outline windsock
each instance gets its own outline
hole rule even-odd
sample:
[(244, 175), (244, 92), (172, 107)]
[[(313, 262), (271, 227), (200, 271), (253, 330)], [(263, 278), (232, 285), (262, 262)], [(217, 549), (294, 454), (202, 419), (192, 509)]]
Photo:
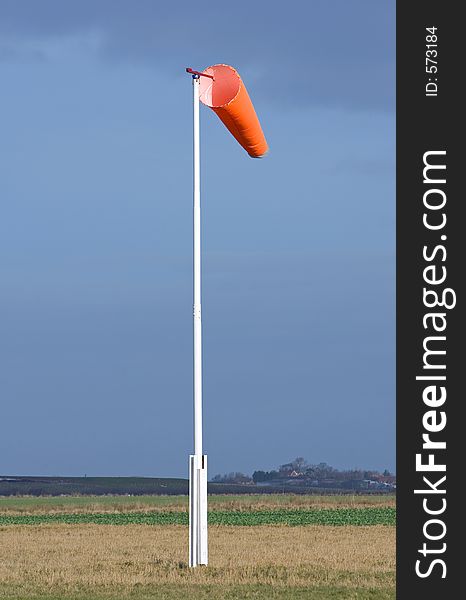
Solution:
[(226, 127), (252, 158), (262, 158), (268, 151), (268, 145), (247, 90), (237, 71), (231, 66), (223, 64), (216, 64), (204, 70), (200, 79), (200, 100), (217, 114)]

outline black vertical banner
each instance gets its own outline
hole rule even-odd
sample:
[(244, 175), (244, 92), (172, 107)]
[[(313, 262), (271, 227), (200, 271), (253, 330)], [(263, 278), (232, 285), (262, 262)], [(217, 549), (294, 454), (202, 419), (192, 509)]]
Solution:
[(463, 92), (465, 28), (460, 15), (461, 3), (413, 0), (397, 4), (397, 597), (402, 600), (440, 598), (447, 600), (464, 596), (462, 588), (464, 553), (461, 542), (464, 528), (459, 508), (463, 508), (466, 479), (464, 464), (466, 453), (461, 442), (466, 440), (461, 409), (465, 403), (466, 354), (461, 341), (465, 334), (463, 281), (466, 274), (466, 219), (461, 219), (466, 203), (465, 192), (460, 187), (460, 180), (465, 181), (463, 140), (466, 108)]

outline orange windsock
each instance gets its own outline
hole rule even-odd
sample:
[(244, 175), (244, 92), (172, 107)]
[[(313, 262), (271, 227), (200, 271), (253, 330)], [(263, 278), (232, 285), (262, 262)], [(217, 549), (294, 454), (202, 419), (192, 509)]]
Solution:
[(240, 144), (248, 153), (251, 157), (258, 158), (264, 156), (268, 150), (268, 145), (264, 135), (253, 105), (246, 89), (238, 73), (233, 67), (223, 64), (218, 64), (207, 68), (203, 71), (204, 77), (200, 77), (200, 100), (217, 114), (224, 124)]

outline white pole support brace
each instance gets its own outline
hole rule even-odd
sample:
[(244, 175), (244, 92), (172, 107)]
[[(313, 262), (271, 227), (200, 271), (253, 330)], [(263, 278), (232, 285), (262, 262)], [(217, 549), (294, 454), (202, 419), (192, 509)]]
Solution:
[(208, 565), (207, 508), (207, 456), (203, 455), (199, 457), (195, 455), (190, 455), (189, 486), (189, 566)]
[(207, 565), (208, 559), (207, 520), (207, 456), (203, 455), (202, 424), (202, 324), (201, 301), (201, 234), (200, 211), (200, 146), (199, 123), (199, 74), (193, 74), (193, 181), (194, 185), (193, 204), (193, 376), (194, 398), (194, 454), (190, 455), (189, 470), (189, 566)]

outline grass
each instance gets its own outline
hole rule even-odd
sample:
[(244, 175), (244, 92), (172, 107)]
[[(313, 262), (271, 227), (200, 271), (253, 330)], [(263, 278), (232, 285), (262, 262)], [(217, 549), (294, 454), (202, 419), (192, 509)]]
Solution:
[(115, 526), (48, 524), (35, 526), (0, 527), (0, 598), (11, 600), (23, 598), (42, 600), (146, 600), (217, 599), (245, 600), (250, 599), (354, 599), (380, 600), (394, 598), (395, 529), (387, 526), (317, 526), (292, 528), (278, 525), (254, 527), (211, 526), (209, 542), (209, 566), (192, 570), (187, 567), (187, 528), (179, 525), (139, 525)]
[(300, 496), (278, 495), (209, 496), (209, 566), (192, 570), (187, 567), (187, 496), (132, 496), (18, 497), (0, 498), (0, 600), (204, 600), (394, 600), (395, 590), (395, 498), (385, 496)]
[[(188, 511), (188, 496), (104, 496), (10, 497), (0, 497), (0, 515), (11, 514), (76, 513), (130, 512), (173, 511)], [(325, 508), (347, 508), (380, 507), (395, 508), (395, 497), (391, 495), (353, 495), (332, 495), (328, 496), (310, 495), (275, 494), (245, 494), (243, 495), (209, 495), (209, 510), (242, 510), (246, 511), (279, 508)]]
[[(184, 600), (188, 599), (197, 600), (395, 600), (395, 591), (378, 588), (372, 589), (349, 589), (345, 587), (325, 586), (279, 588), (266, 585), (242, 585), (236, 586), (226, 585), (221, 587), (212, 585), (187, 585), (182, 588), (176, 585), (164, 585), (141, 587), (129, 592), (120, 592), (116, 593), (82, 589), (78, 588), (70, 595), (63, 596), (63, 592), (56, 593), (33, 590), (27, 595), (28, 600)], [(26, 600), (22, 591), (11, 589), (7, 591), (7, 595), (2, 595), (2, 589), (0, 586), (0, 599), (7, 600)]]

